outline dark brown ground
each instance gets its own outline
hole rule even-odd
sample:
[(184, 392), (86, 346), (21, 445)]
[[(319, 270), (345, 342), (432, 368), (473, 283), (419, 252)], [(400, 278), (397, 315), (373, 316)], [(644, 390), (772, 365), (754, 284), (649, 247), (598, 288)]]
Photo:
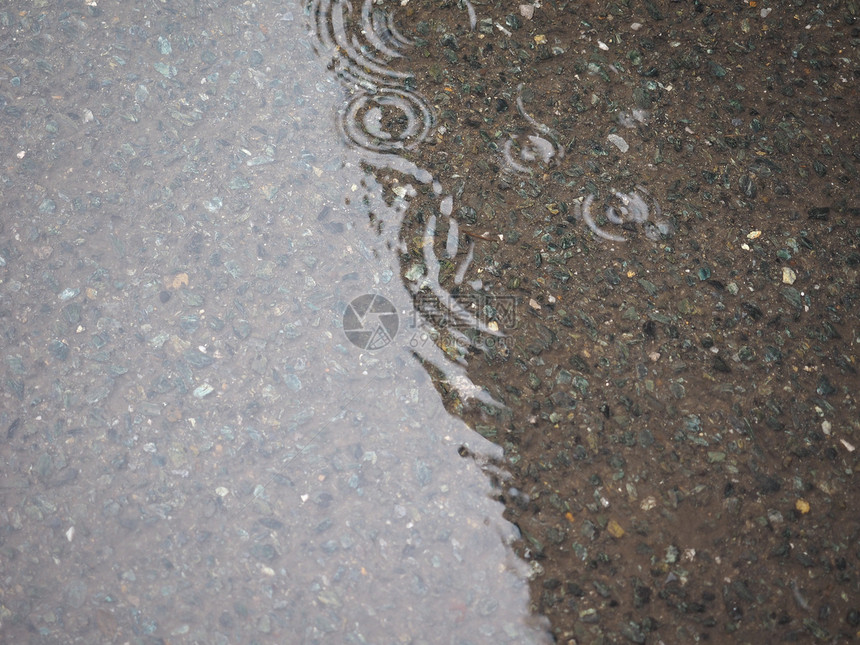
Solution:
[[(469, 374), (510, 409), (465, 407), (441, 385), (450, 407), (506, 450), (514, 493), (505, 492), (509, 518), (523, 530), (519, 551), (536, 565), (532, 587), (535, 610), (548, 615), (559, 643), (847, 642), (860, 638), (860, 506), (857, 502), (860, 436), (857, 361), (860, 252), (860, 152), (857, 84), (860, 79), (860, 27), (857, 1), (795, 2), (780, 3), (690, 2), (546, 2), (526, 21), (512, 2), (477, 6), (478, 16), (506, 26), (512, 34), (469, 32), (466, 13), (450, 2), (411, 3), (398, 14), (403, 31), (419, 38), (419, 51), (402, 64), (415, 71), (415, 87), (436, 105), (447, 132), (412, 155), (448, 187), (463, 186), (460, 216), (476, 234), (476, 257), (467, 279), (481, 277), (493, 297), (516, 296), (518, 320), (506, 329), (506, 348), (472, 356)], [(670, 239), (651, 241), (633, 227), (622, 244), (597, 238), (573, 215), (576, 198), (645, 186), (678, 230)], [(515, 109), (519, 83), (527, 112), (557, 132), (566, 156), (526, 177), (504, 175), (498, 149), (510, 135), (533, 130)], [(434, 205), (429, 195), (423, 207), (413, 209), (402, 239), (414, 242)], [(635, 107), (648, 109), (649, 121), (630, 130), (619, 125), (618, 115)], [(623, 155), (606, 138), (615, 131), (631, 145)], [(797, 274), (792, 286), (783, 281), (784, 266)], [(421, 257), (417, 243), (403, 270)]]

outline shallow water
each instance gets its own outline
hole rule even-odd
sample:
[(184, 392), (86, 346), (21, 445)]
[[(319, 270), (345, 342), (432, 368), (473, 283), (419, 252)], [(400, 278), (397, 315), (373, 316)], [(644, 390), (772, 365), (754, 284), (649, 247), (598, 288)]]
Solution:
[(857, 2), (746, 3), (657, 1), (640, 3), (568, 2), (478, 6), (477, 33), (456, 17), (456, 4), (405, 5), (409, 23), (420, 37), (415, 86), (437, 104), (442, 121), (432, 148), (417, 147), (410, 157), (433, 168), (437, 181), (452, 188), (458, 232), (469, 231), (470, 268), (461, 274), (451, 257), (444, 218), (424, 202), (404, 222), (409, 253), (404, 279), (412, 280), (439, 258), (439, 286), (487, 313), (486, 323), (503, 327), (491, 304), (510, 297), (517, 315), (500, 348), (489, 347), (487, 334), (464, 333), (473, 348), (462, 355), (442, 330), (435, 340), (449, 357), (468, 359), (467, 375), (507, 409), (465, 405), (448, 387), (439, 387), (447, 405), (502, 447), (518, 494), (506, 495), (506, 515), (523, 530), (517, 550), (540, 566), (529, 584), (538, 607), (549, 616), (558, 642), (764, 642), (818, 640), (854, 641), (860, 621), (857, 567), (857, 398), (858, 242), (856, 102), (860, 37)]
[(856, 486), (858, 462), (858, 168), (856, 80), (860, 77), (858, 1), (776, 3), (697, 2), (476, 4), (457, 2), (292, 0), (266, 4), (181, 0), (115, 5), (37, 2), (0, 9), (0, 332), (0, 447), (0, 642), (541, 642), (547, 628), (528, 609), (545, 613), (558, 642), (853, 641), (860, 623)]
[[(4, 161), (0, 210), (0, 316), (2, 320), (2, 424), (0, 638), (5, 642), (251, 643), (256, 642), (545, 642), (546, 626), (529, 615), (527, 568), (508, 547), (517, 534), (493, 496), (500, 450), (446, 412), (420, 361), (434, 363), (464, 395), (487, 398), (427, 335), (411, 291), (400, 281), (399, 222), (422, 186), (444, 205), (445, 188), (397, 152), (419, 144), (434, 124), (432, 113), (405, 90), (380, 87), (388, 80), (383, 58), (409, 46), (367, 2), (354, 16), (380, 26), (365, 44), (347, 39), (343, 4), (145, 2), (110, 5), (15, 3), (0, 12), (6, 54), (0, 86)], [(415, 281), (443, 302), (443, 315), (480, 323), (473, 313), (449, 299), (431, 267)], [(387, 167), (414, 177), (392, 200), (370, 169)], [(450, 252), (468, 267), (469, 251), (449, 223)], [(389, 138), (385, 117), (399, 110), (410, 115)], [(342, 66), (329, 57), (335, 45), (348, 53)], [(376, 48), (377, 63), (360, 52), (366, 44)]]

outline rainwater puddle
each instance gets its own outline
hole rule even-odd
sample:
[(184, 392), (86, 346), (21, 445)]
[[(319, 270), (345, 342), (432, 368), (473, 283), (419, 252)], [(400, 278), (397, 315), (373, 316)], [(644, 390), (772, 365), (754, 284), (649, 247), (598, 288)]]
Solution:
[[(462, 268), (471, 262), (469, 239), (452, 216), (453, 199), (442, 185), (399, 153), (421, 144), (435, 125), (432, 109), (384, 64), (410, 45), (369, 2), (350, 11), (343, 3), (206, 3), (158, 2), (110, 5), (92, 2), (64, 10), (26, 2), (0, 11), (7, 53), (0, 80), (3, 152), (0, 235), (0, 317), (2, 321), (0, 540), (4, 594), (0, 606), (2, 642), (253, 643), (546, 642), (546, 626), (528, 615), (527, 567), (509, 549), (515, 533), (489, 483), (501, 450), (446, 413), (421, 361), (434, 365), (462, 396), (490, 400), (455, 360), (474, 339), (501, 337), (471, 302), (459, 302), (442, 289), (433, 241), (444, 233), (449, 256)], [(400, 277), (399, 225), (420, 190), (440, 207), (424, 228), (429, 250), (405, 287)], [(427, 336), (429, 310), (460, 324), (450, 353)], [(346, 19), (364, 21), (366, 40), (347, 35)], [(385, 168), (414, 181), (386, 184)]]

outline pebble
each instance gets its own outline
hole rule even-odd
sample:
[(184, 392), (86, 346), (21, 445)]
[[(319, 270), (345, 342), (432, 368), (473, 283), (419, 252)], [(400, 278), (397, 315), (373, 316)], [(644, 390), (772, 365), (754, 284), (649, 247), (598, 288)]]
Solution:
[(607, 532), (614, 538), (619, 539), (625, 535), (625, 531), (616, 520), (613, 519), (608, 522), (607, 528)]
[(621, 136), (614, 134), (609, 134), (607, 137), (608, 140), (619, 149), (622, 153), (626, 153), (629, 149), (629, 145)]
[(639, 507), (644, 511), (648, 511), (651, 510), (657, 506), (657, 502), (655, 497), (650, 495), (643, 499), (643, 500)]

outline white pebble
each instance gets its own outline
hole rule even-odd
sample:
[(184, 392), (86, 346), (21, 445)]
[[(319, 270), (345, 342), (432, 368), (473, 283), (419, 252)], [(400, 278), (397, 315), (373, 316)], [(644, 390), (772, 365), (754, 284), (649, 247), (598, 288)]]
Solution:
[(613, 144), (623, 153), (627, 152), (629, 150), (629, 146), (625, 140), (621, 137), (615, 134), (611, 134), (606, 138)]

